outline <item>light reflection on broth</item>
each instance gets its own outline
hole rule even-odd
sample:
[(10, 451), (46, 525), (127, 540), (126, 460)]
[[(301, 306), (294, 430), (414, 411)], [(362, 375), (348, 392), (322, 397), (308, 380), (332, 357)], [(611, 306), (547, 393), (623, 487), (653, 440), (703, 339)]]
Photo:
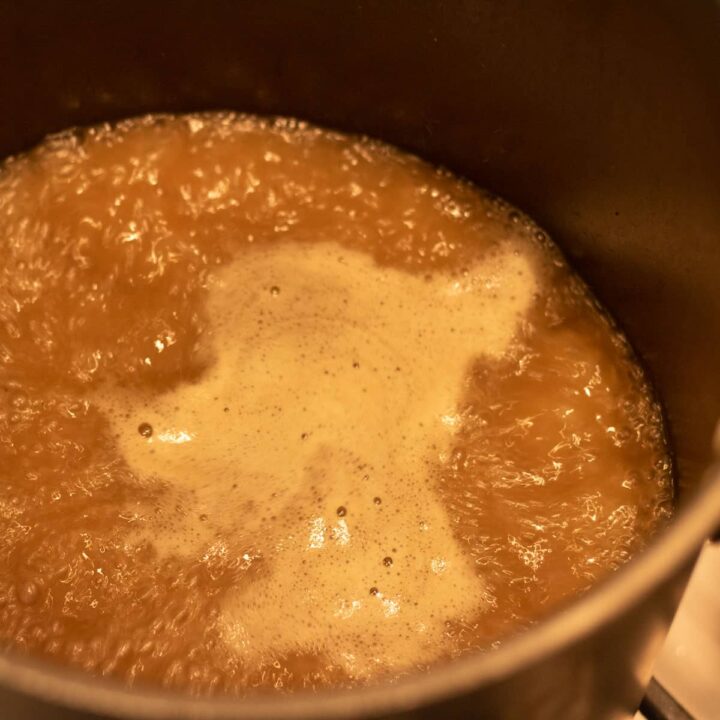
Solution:
[(96, 672), (203, 693), (347, 686), (402, 675), (471, 651), (487, 650), (580, 593), (635, 554), (669, 514), (670, 472), (660, 415), (629, 349), (541, 231), (512, 207), (387, 146), (290, 122), (228, 115), (147, 118), (50, 139), (30, 155), (9, 161), (0, 177), (0, 249), (7, 261), (0, 271), (0, 381), (0, 473), (6, 490), (0, 502), (0, 634), (6, 643)]

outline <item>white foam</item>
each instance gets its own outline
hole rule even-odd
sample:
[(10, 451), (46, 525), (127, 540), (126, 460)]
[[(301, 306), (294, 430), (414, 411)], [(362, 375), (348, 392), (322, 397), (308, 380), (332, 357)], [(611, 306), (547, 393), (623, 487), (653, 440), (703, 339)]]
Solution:
[[(158, 477), (193, 500), (192, 510), (171, 527), (158, 530), (153, 540), (159, 551), (201, 556), (208, 552), (235, 555), (261, 567), (258, 576), (229, 592), (222, 601), (221, 630), (226, 642), (245, 656), (261, 662), (287, 652), (319, 652), (354, 676), (368, 675), (378, 666), (399, 668), (429, 661), (442, 652), (445, 623), (475, 614), (483, 607), (484, 586), (476, 571), (463, 556), (429, 478), (431, 466), (450, 445), (458, 423), (458, 405), (471, 360), (479, 355), (502, 356), (511, 344), (519, 320), (529, 307), (537, 285), (529, 258), (508, 248), (494, 251), (460, 278), (441, 275), (427, 278), (376, 265), (368, 255), (328, 243), (286, 244), (243, 252), (218, 275), (208, 292), (208, 313), (215, 362), (197, 383), (183, 385), (150, 401), (138, 395), (105, 390), (99, 401), (109, 412), (125, 458), (140, 477)], [(146, 421), (155, 431), (148, 440), (136, 430)]]

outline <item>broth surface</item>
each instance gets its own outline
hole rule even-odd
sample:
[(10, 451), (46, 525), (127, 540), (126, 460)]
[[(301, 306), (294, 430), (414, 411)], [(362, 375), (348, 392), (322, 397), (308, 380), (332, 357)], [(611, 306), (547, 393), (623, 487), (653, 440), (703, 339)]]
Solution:
[(148, 117), (52, 137), (29, 155), (8, 160), (0, 176), (0, 516), (0, 638), (3, 643), (102, 674), (204, 694), (348, 686), (399, 677), (468, 652), (488, 650), (584, 591), (639, 551), (671, 512), (671, 472), (660, 412), (625, 341), (541, 230), (511, 206), (417, 159), (379, 143), (318, 129), (303, 123), (225, 114)]

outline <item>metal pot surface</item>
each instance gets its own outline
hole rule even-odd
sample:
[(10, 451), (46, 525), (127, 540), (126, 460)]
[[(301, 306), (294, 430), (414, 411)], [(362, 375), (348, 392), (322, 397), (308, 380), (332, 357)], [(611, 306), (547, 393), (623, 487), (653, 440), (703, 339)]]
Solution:
[(326, 126), (376, 136), (450, 168), (523, 208), (549, 231), (627, 332), (665, 403), (679, 474), (679, 513), (667, 531), (643, 554), (583, 598), (491, 653), (474, 656), (390, 686), (343, 693), (247, 700), (199, 699), (123, 687), (10, 653), (0, 657), (3, 717), (45, 719), (115, 716), (126, 718), (245, 718), (474, 717), (535, 720), (623, 718), (631, 715), (643, 694), (653, 656), (661, 644), (703, 540), (720, 527), (720, 469), (711, 469), (711, 438), (720, 407), (720, 7), (715, 2), (656, 0), (534, 0), (383, 1), (247, 0), (108, 1), (0, 0), (0, 157), (26, 149), (54, 130), (150, 112), (226, 109), (301, 117)]

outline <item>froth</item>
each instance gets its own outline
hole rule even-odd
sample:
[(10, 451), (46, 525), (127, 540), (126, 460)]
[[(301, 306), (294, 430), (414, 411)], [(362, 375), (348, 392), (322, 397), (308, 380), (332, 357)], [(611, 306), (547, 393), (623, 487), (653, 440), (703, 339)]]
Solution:
[(470, 363), (479, 355), (498, 357), (506, 353), (537, 286), (529, 257), (502, 245), (462, 275), (420, 276), (377, 265), (368, 255), (330, 243), (286, 244), (243, 252), (211, 281), (206, 304), (214, 362), (199, 381), (152, 398), (117, 390), (103, 390), (98, 400), (110, 417), (124, 457), (139, 477), (159, 479), (168, 485), (168, 504), (184, 498), (184, 516), (168, 527), (156, 527), (153, 542), (159, 552), (187, 555), (224, 554), (259, 569), (250, 582), (240, 582), (222, 598), (220, 629), (226, 644), (261, 662), (286, 653), (320, 653), (355, 677), (363, 677), (383, 667), (401, 668), (432, 661), (442, 650), (446, 624), (481, 612), (485, 589), (476, 569), (462, 554), (430, 479), (432, 466), (451, 444), (459, 422), (458, 405)]

